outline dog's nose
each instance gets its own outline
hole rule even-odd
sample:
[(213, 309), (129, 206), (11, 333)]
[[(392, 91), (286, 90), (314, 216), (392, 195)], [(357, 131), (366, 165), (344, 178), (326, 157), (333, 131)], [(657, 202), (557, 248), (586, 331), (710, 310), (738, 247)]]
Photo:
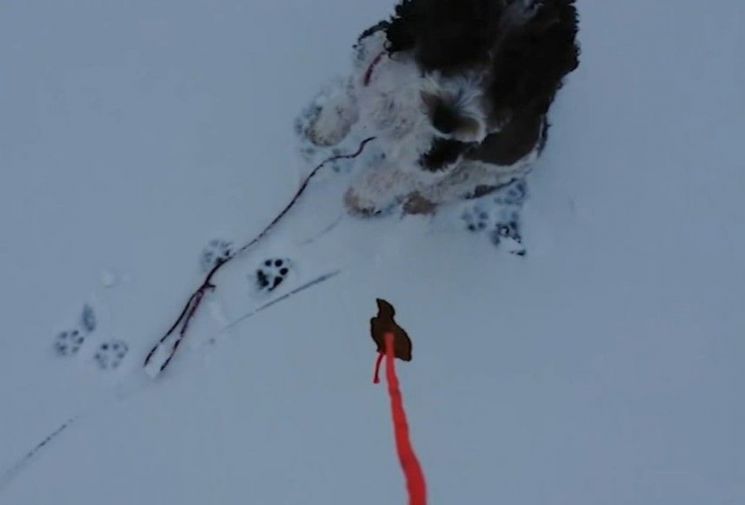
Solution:
[(458, 128), (458, 117), (456, 111), (442, 102), (435, 105), (431, 118), (432, 124), (439, 132), (447, 135), (451, 134)]
[(441, 97), (432, 93), (423, 92), (420, 96), (425, 107), (426, 113), (433, 127), (439, 132), (445, 135), (450, 135), (458, 128), (459, 120), (456, 108)]

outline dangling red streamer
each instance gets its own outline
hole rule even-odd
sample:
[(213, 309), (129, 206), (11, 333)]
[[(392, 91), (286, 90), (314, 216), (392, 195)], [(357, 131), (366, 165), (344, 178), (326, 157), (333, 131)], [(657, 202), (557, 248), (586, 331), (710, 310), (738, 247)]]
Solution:
[[(406, 415), (395, 369), (394, 342), (394, 333), (386, 332), (385, 337), (386, 376), (388, 384), (388, 389), (391, 400), (396, 446), (401, 466), (405, 475), (410, 505), (426, 505), (426, 486), (423, 472), (410, 440)], [(378, 365), (382, 357), (382, 353), (378, 360)]]
[(375, 365), (373, 383), (376, 384), (380, 383), (379, 373), (380, 371), (381, 364), (384, 357), (384, 353), (379, 353)]

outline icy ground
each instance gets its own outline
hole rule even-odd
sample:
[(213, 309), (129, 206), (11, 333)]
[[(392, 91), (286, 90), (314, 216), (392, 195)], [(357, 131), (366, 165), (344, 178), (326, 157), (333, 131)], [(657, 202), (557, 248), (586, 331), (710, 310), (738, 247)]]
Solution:
[[(10, 0), (0, 3), (0, 499), (1, 505), (86, 504), (403, 504), (407, 500), (394, 449), (386, 393), (370, 383), (375, 350), (367, 329), (377, 295), (393, 301), (414, 342), (414, 362), (399, 367), (415, 445), (425, 470), (432, 504), (620, 504), (732, 505), (745, 503), (745, 199), (745, 62), (745, 4), (740, 0), (581, 1), (583, 61), (555, 103), (549, 147), (529, 179), (530, 195), (522, 214), (527, 256), (507, 255), (480, 235), (467, 233), (458, 219), (393, 218), (368, 222), (338, 219), (342, 178), (327, 173), (312, 186), (299, 211), (259, 249), (225, 269), (219, 288), (167, 372), (154, 382), (141, 371), (141, 361), (199, 281), (206, 245), (220, 255), (223, 241), (238, 243), (254, 234), (281, 208), (308, 167), (297, 156), (291, 123), (318, 88), (346, 68), (350, 45), (360, 31), (389, 13), (392, 1), (88, 0)], [(341, 273), (221, 332), (222, 327), (264, 302), (336, 269)], [(255, 270), (284, 268), (265, 260), (287, 259), (292, 267), (273, 293), (260, 293)], [(24, 454), (63, 426), (67, 426), (28, 461)]]

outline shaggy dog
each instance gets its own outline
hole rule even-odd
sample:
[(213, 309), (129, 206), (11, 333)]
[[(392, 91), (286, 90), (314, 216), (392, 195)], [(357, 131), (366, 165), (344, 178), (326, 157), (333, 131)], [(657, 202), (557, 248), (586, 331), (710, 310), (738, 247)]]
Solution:
[(395, 8), (395, 15), (363, 32), (355, 47), (354, 70), (339, 93), (327, 100), (305, 132), (313, 144), (329, 147), (342, 141), (353, 127), (377, 138), (385, 155), (363, 170), (343, 198), (349, 211), (359, 215), (374, 215), (401, 203), (406, 213), (431, 213), (442, 203), (482, 196), (524, 175), (545, 144), (548, 125), (546, 115), (564, 77), (578, 66), (577, 15), (573, 0), (402, 0)]

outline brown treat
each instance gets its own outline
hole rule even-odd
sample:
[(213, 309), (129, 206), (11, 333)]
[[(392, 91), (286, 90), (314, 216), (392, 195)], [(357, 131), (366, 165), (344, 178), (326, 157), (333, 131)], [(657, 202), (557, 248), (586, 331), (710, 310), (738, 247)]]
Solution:
[(405, 361), (411, 361), (412, 357), (412, 343), (405, 330), (398, 325), (394, 320), (395, 310), (393, 306), (388, 302), (382, 299), (377, 299), (378, 315), (371, 319), (371, 335), (377, 346), (378, 353), (385, 353), (385, 334), (389, 332), (393, 333), (394, 337), (394, 356)]

